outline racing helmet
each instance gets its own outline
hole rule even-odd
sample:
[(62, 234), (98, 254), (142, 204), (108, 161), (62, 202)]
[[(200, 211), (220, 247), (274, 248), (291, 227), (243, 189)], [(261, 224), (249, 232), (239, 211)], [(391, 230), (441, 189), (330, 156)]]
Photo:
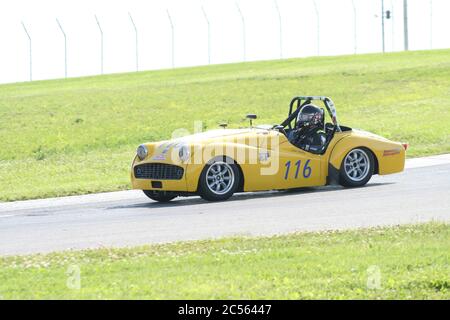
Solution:
[(324, 127), (324, 110), (312, 104), (307, 105), (303, 106), (298, 114), (296, 124), (297, 128), (303, 128)]

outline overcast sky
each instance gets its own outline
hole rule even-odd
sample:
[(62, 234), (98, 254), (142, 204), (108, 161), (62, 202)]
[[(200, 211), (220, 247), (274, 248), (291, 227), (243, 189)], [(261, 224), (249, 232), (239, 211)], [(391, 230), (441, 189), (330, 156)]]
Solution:
[[(100, 33), (93, 15), (97, 15), (104, 33), (104, 73), (136, 71), (135, 48), (135, 34), (128, 13), (132, 15), (138, 31), (139, 70), (172, 68), (171, 29), (166, 9), (170, 12), (174, 26), (175, 53), (174, 62), (176, 67), (208, 64), (208, 41), (207, 24), (201, 9), (202, 5), (209, 19), (211, 28), (211, 64), (243, 61), (243, 46), (242, 23), (234, 0), (171, 0), (167, 1), (121, 0), (0, 0), (0, 83), (27, 81), (29, 76), (28, 40), (22, 26), (22, 20), (32, 37), (33, 63), (33, 80), (64, 77), (64, 38), (56, 22), (58, 18), (67, 36), (67, 47), (68, 77), (100, 74)], [(241, 0), (237, 1), (245, 18), (247, 50), (246, 57), (247, 61), (275, 59), (280, 57), (278, 17), (274, 0)], [(278, 0), (282, 21), (282, 54), (284, 58), (317, 55), (317, 20), (313, 0)], [(410, 49), (450, 48), (450, 21), (447, 16), (450, 11), (450, 0), (409, 0)], [(350, 54), (354, 52), (354, 20), (352, 0), (316, 0), (320, 18), (320, 55)], [(381, 52), (381, 0), (354, 0), (357, 13), (356, 25), (357, 53)], [(393, 10), (393, 20), (386, 20), (386, 51), (401, 50), (403, 46), (403, 0), (384, 0), (386, 10)], [(430, 17), (430, 3), (433, 3), (432, 25)]]

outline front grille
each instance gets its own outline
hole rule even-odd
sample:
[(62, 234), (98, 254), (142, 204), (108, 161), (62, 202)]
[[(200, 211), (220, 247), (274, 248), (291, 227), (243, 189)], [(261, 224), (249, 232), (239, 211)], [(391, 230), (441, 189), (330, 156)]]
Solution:
[(134, 174), (136, 178), (141, 179), (167, 180), (179, 180), (183, 177), (184, 170), (183, 168), (175, 165), (160, 163), (145, 163), (147, 164), (142, 164), (134, 167)]

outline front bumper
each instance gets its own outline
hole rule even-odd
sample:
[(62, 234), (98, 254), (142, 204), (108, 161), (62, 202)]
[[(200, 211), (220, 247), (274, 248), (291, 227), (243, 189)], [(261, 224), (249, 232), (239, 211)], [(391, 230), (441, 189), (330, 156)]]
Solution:
[[(180, 180), (172, 181), (174, 180), (162, 180), (144, 179), (140, 179), (134, 178), (133, 173), (131, 180), (133, 189), (148, 190), (174, 191), (180, 191), (187, 192), (186, 180), (184, 178)], [(159, 181), (161, 187), (157, 186)]]

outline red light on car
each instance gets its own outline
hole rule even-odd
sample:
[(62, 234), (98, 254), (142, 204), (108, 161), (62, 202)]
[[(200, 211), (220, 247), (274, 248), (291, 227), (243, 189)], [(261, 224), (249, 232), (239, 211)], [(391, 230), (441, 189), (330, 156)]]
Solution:
[(402, 143), (403, 147), (404, 147), (405, 151), (408, 149), (409, 145), (408, 143)]

